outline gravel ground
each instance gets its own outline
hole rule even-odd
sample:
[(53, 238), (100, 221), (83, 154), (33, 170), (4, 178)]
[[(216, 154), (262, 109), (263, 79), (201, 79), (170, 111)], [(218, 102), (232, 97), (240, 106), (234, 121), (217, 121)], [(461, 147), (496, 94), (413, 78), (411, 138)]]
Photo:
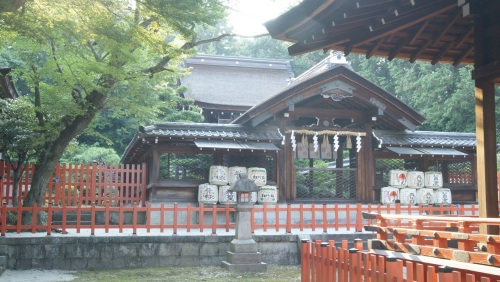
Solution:
[(43, 282), (52, 282), (71, 281), (79, 277), (74, 275), (76, 271), (50, 270), (34, 270), (6, 270), (0, 277), (0, 281), (5, 282), (26, 282), (30, 281)]

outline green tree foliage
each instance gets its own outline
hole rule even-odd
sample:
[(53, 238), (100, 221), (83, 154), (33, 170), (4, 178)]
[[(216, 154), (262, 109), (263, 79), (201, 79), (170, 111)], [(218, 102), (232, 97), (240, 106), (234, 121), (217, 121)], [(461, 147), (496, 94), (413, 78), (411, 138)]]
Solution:
[(62, 157), (60, 162), (65, 163), (76, 163), (80, 164), (83, 163), (90, 164), (95, 162), (99, 163), (112, 164), (118, 164), (120, 161), (120, 156), (111, 148), (107, 148), (94, 145), (95, 146), (89, 146), (85, 144), (79, 144), (73, 141), (69, 144)]
[(181, 1), (153, 0), (132, 1), (124, 0), (109, 1), (105, 0), (88, 1), (84, 0), (34, 0), (25, 2), (19, 9), (0, 10), (0, 20), (2, 41), (0, 54), (14, 49), (22, 64), (13, 71), (18, 79), (25, 82), (29, 90), (28, 96), (32, 97), (37, 125), (43, 129), (43, 149), (36, 151), (37, 166), (32, 181), (32, 187), (24, 202), (25, 207), (41, 203), (46, 183), (68, 144), (86, 129), (101, 111), (118, 108), (123, 115), (145, 120), (151, 112), (158, 113), (156, 93), (162, 93), (161, 89), (176, 85), (178, 77), (186, 71), (178, 66), (188, 56), (194, 54), (193, 48), (199, 44), (194, 29), (200, 25), (214, 25), (224, 14), (224, 9), (219, 0), (185, 0)]
[[(20, 180), (24, 172), (25, 165), (30, 161), (36, 151), (43, 143), (43, 129), (37, 127), (34, 107), (27, 97), (23, 97), (15, 100), (6, 100), (0, 99), (0, 146), (3, 150), (4, 159), (9, 163), (13, 170), (13, 198), (16, 199)], [(17, 201), (13, 201), (14, 206), (17, 206)]]

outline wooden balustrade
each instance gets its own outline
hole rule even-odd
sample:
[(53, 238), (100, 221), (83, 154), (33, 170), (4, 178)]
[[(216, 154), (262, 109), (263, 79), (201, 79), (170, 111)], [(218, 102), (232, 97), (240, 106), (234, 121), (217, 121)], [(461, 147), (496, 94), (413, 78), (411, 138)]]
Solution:
[(353, 281), (376, 282), (380, 281), (443, 282), (467, 282), (478, 281), (485, 282), (500, 281), (500, 268), (489, 266), (483, 266), (457, 262), (451, 263), (447, 260), (434, 258), (426, 259), (422, 256), (410, 255), (389, 251), (364, 251), (361, 245), (354, 241), (354, 248), (348, 248), (348, 242), (344, 240), (341, 245), (336, 245), (332, 239), (328, 242), (301, 240), (301, 282), (308, 282), (337, 281), (342, 282)]
[[(428, 216), (393, 214), (380, 214), (364, 213), (363, 218), (376, 220), (377, 224), (373, 226), (365, 226), (365, 230), (377, 232), (377, 240), (372, 241), (372, 248), (403, 252), (415, 255), (420, 255), (438, 258), (442, 258), (461, 262), (474, 263), (495, 266), (500, 266), (500, 235), (477, 234), (480, 224), (500, 226), (500, 218), (489, 218), (445, 216)], [(406, 222), (408, 227), (402, 227), (400, 222)]]

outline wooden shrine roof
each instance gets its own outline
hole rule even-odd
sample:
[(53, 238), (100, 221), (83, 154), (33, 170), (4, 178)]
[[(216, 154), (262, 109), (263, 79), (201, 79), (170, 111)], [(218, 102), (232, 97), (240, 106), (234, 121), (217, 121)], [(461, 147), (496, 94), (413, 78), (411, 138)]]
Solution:
[(189, 88), (185, 95), (186, 98), (194, 99), (197, 104), (204, 108), (219, 109), (224, 109), (245, 110), (255, 105), (260, 101), (264, 100), (286, 85), (290, 79), (294, 77), (290, 64), (285, 60), (254, 58), (208, 55), (198, 55), (185, 61), (185, 66), (190, 68), (190, 75), (181, 78), (181, 84)]
[(238, 124), (193, 123), (175, 122), (168, 122), (141, 127), (125, 150), (121, 160), (125, 163), (133, 163), (155, 144), (170, 143), (189, 143), (195, 145), (199, 148), (209, 147), (213, 148), (269, 150), (277, 150), (278, 148), (271, 144), (282, 141), (282, 136), (277, 127), (273, 126), (260, 127), (255, 128)]
[(373, 133), (374, 137), (378, 140), (379, 146), (395, 146), (418, 147), (431, 147), (452, 148), (473, 149), (476, 145), (476, 137), (475, 133), (442, 132), (428, 131), (398, 131), (374, 130)]
[[(374, 121), (374, 129), (397, 130), (414, 129), (423, 123), (425, 119), (422, 115), (404, 103), (395, 96), (357, 74), (345, 64), (330, 63), (329, 59), (332, 55), (292, 81), (288, 86), (268, 99), (253, 107), (234, 120), (233, 123), (255, 126), (272, 122), (276, 118), (282, 118), (287, 113), (290, 118), (315, 117), (326, 122), (334, 120), (333, 123), (343, 127), (361, 125), (374, 117), (378, 120)], [(340, 119), (347, 120), (351, 125), (337, 123)], [(341, 96), (337, 100), (330, 96)], [(330, 122), (326, 127), (332, 127)]]
[(288, 48), (290, 55), (297, 55), (316, 50), (337, 50), (342, 51), (347, 55), (352, 52), (365, 54), (367, 58), (374, 56), (381, 56), (389, 59), (400, 58), (408, 59), (412, 62), (418, 59), (434, 63), (441, 62), (448, 62), (454, 65), (465, 63), (474, 63), (474, 37), (473, 18), (468, 15), (466, 0), (305, 0), (298, 5), (282, 15), (264, 24), (272, 37), (295, 43)]

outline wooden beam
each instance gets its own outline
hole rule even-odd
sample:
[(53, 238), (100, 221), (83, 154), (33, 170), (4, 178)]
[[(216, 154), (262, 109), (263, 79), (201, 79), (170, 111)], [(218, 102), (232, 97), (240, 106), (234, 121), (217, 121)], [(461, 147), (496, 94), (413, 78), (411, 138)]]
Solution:
[(458, 18), (462, 15), (462, 11), (458, 10), (450, 21), (448, 21), (448, 23), (440, 32), (434, 39), (431, 46), (433, 46), (442, 39), (442, 38), (449, 30), (453, 25)]
[(473, 50), (474, 52), (474, 44), (471, 44), (465, 51), (460, 54), (460, 56), (456, 57), (454, 61), (453, 62), (453, 66), (458, 66)]
[(355, 47), (386, 36), (392, 33), (397, 32), (419, 23), (432, 18), (456, 7), (456, 0), (444, 0), (437, 3), (433, 2), (429, 5), (422, 9), (414, 9), (417, 11), (404, 16), (398, 17), (391, 21), (387, 21), (384, 25), (381, 24), (372, 26), (372, 31), (363, 32), (353, 35), (350, 43)]
[(432, 41), (431, 40), (427, 40), (423, 46), (422, 46), (413, 54), (412, 55), (409, 60), (411, 64), (415, 62), (417, 58), (419, 58), (422, 53), (431, 45)]
[(368, 49), (366, 54), (366, 58), (369, 59), (373, 56), (374, 52), (376, 52), (385, 40), (385, 38), (382, 38), (378, 40), (377, 41), (373, 46)]
[[(484, 217), (498, 218), (499, 215), (498, 202), (499, 204), (497, 182), (496, 137), (495, 106), (495, 86), (493, 82), (488, 82), (476, 81), (475, 86), (475, 97), (476, 125), (477, 159), (478, 198), (479, 216)], [(499, 234), (498, 226), (481, 226), (480, 233), (495, 234)]]
[(356, 120), (364, 120), (365, 116), (364, 112), (354, 110), (340, 109), (329, 109), (307, 108), (295, 108), (295, 111), (289, 113), (290, 116), (301, 117), (317, 117), (332, 118), (330, 119), (337, 118), (349, 118), (349, 119), (353, 118)]
[(444, 55), (450, 48), (453, 44), (453, 42), (451, 41), (447, 43), (432, 60), (431, 63), (433, 65), (437, 64), (442, 58)]
[(413, 35), (410, 40), (409, 45), (413, 45), (415, 42), (415, 41), (421, 34), (425, 29), (429, 23), (430, 21), (430, 19), (427, 20), (421, 24), (421, 25)]

